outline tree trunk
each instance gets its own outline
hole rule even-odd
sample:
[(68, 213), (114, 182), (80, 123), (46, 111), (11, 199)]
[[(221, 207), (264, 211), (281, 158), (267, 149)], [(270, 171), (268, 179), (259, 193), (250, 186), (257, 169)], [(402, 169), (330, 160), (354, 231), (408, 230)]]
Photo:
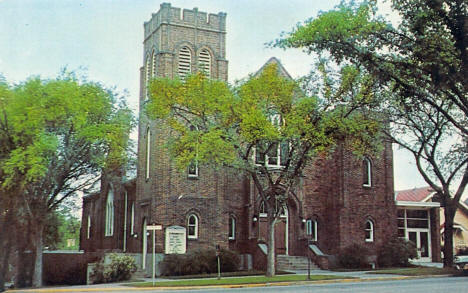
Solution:
[(453, 229), (454, 217), (456, 208), (452, 207), (452, 202), (446, 203), (444, 211), (445, 222), (444, 225), (444, 250), (443, 248), (444, 256), (444, 267), (453, 267)]
[(4, 220), (2, 224), (2, 232), (0, 236), (0, 292), (3, 292), (5, 289), (5, 285), (6, 277), (8, 273), (9, 264), (9, 260), (11, 248), (11, 244), (10, 229), (10, 224), (8, 220), (8, 213)]
[(275, 227), (276, 219), (274, 218), (272, 219), (270, 215), (268, 218), (268, 244), (267, 265), (267, 269), (266, 276), (269, 277), (275, 276)]
[(43, 283), (42, 276), (42, 270), (43, 252), (42, 254), (43, 248), (43, 234), (44, 226), (42, 223), (38, 223), (37, 230), (35, 231), (33, 241), (35, 253), (34, 265), (34, 269), (32, 279), (32, 286), (37, 288), (38, 287), (42, 287)]

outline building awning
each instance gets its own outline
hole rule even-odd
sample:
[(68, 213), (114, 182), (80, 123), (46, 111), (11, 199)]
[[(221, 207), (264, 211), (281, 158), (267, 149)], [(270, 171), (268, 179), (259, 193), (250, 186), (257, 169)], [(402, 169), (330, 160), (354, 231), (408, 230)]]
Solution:
[(418, 208), (423, 208), (427, 209), (434, 208), (438, 208), (440, 207), (440, 203), (438, 202), (424, 202), (406, 201), (396, 201), (396, 206), (399, 207)]

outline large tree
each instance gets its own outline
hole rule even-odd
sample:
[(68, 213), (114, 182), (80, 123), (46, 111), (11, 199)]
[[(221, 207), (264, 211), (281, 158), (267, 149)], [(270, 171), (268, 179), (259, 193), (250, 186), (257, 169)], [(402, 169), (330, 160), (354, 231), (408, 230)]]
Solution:
[(326, 54), (339, 63), (345, 64), (352, 63), (378, 80), (381, 86), (378, 93), (382, 98), (382, 108), (390, 114), (393, 121), (388, 135), (398, 144), (412, 153), (419, 171), (427, 183), (436, 191), (445, 213), (445, 227), (444, 266), (451, 266), (453, 262), (453, 219), (461, 197), (468, 182), (468, 101), (467, 97), (468, 81), (467, 36), (468, 22), (468, 2), (461, 0), (392, 0), (392, 11), (399, 19), (395, 26), (378, 14), (380, 5), (375, 1), (343, 3), (334, 9), (320, 14), (301, 25), (278, 41), (276, 46), (302, 48), (311, 53)]
[[(357, 151), (369, 150), (380, 127), (376, 121), (366, 114), (365, 107), (372, 100), (371, 81), (357, 91), (353, 86), (360, 77), (352, 66), (345, 68), (340, 76), (343, 81), (338, 88), (332, 88), (327, 81), (322, 84), (323, 96), (307, 95), (318, 91), (301, 90), (296, 82), (281, 75), (277, 64), (271, 63), (260, 72), (234, 88), (221, 81), (208, 79), (201, 73), (186, 78), (185, 80), (157, 79), (150, 84), (150, 102), (146, 108), (150, 117), (163, 120), (171, 128), (174, 134), (168, 141), (170, 151), (178, 165), (183, 168), (195, 161), (200, 165), (212, 167), (228, 167), (236, 169), (250, 178), (254, 185), (258, 198), (257, 206), (262, 201), (267, 214), (268, 230), (267, 276), (275, 275), (275, 225), (293, 192), (299, 187), (298, 182), (305, 165), (316, 155), (325, 155), (346, 138), (347, 142)], [(328, 76), (322, 65), (322, 76)]]
[(121, 98), (113, 92), (104, 88), (99, 84), (76, 78), (73, 74), (65, 73), (55, 79), (45, 80), (33, 78), (3, 91), (1, 97), (0, 137), (2, 147), (0, 157), (0, 174), (2, 178), (0, 189), (3, 197), (7, 196), (17, 206), (12, 210), (15, 221), (6, 224), (22, 224), (16, 228), (16, 233), (23, 233), (23, 238), (30, 242), (34, 258), (33, 286), (42, 286), (42, 255), (44, 230), (48, 216), (65, 200), (98, 180), (102, 169), (111, 170), (120, 168), (125, 164), (129, 142), (129, 134), (133, 125), (133, 115)]

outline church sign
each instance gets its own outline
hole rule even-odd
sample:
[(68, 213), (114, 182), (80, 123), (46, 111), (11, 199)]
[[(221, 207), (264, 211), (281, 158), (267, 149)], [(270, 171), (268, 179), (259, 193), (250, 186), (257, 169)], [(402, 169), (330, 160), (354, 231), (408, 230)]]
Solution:
[(171, 226), (166, 228), (165, 235), (165, 254), (185, 254), (186, 252), (186, 228), (179, 226)]

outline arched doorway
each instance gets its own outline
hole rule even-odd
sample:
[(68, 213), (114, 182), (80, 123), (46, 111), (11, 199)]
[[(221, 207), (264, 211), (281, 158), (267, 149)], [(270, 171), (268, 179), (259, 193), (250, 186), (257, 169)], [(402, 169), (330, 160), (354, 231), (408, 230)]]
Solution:
[[(280, 217), (277, 221), (275, 225), (275, 253), (278, 255), (289, 255), (289, 244), (288, 246), (289, 238), (289, 222), (288, 209), (285, 205), (282, 209)], [(267, 214), (264, 207), (263, 202), (260, 206), (259, 221), (259, 240), (268, 241), (268, 223)]]

